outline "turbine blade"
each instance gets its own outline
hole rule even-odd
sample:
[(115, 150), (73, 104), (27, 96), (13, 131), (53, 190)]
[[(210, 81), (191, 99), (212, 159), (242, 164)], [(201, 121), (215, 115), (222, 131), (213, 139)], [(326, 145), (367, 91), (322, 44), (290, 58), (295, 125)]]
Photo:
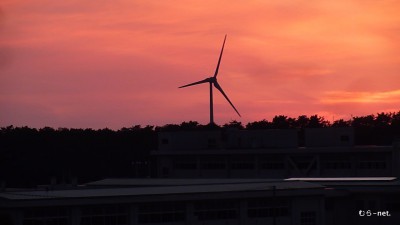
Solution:
[(205, 79), (197, 82), (192, 83), (182, 86), (178, 87), (181, 88), (185, 88), (186, 87), (195, 85), (205, 83), (210, 82), (210, 79), (208, 78)]
[(223, 52), (226, 39), (227, 35), (225, 35), (225, 36), (222, 48), (220, 54), (218, 62), (214, 76), (215, 78), (218, 74), (219, 68)]
[(229, 99), (225, 93), (224, 92), (220, 85), (219, 86), (218, 82), (214, 82), (214, 85), (222, 94), (230, 104), (240, 117), (242, 116), (240, 114), (233, 104)]

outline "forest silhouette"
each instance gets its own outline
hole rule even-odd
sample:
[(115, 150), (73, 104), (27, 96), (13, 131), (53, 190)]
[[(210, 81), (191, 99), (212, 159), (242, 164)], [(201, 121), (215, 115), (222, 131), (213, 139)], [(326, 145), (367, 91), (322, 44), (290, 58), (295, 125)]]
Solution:
[(323, 117), (316, 115), (310, 116), (302, 115), (295, 118), (282, 115), (275, 116), (271, 121), (265, 120), (251, 122), (245, 125), (238, 121), (232, 121), (221, 126), (215, 125), (202, 125), (195, 121), (183, 122), (179, 124), (167, 124), (163, 126), (143, 126), (137, 125), (127, 128), (122, 128), (118, 130), (112, 130), (107, 128), (95, 130), (91, 129), (60, 128), (56, 129), (49, 127), (40, 128), (18, 127), (10, 126), (0, 128), (0, 181), (10, 187), (33, 187), (40, 184), (49, 184), (51, 179), (57, 179), (59, 183), (69, 183), (76, 177), (80, 183), (111, 177), (150, 177), (155, 165), (150, 162), (150, 151), (158, 149), (157, 134), (162, 131), (180, 131), (217, 129), (224, 130), (233, 128), (245, 130), (276, 129), (298, 129), (299, 146), (304, 146), (304, 128), (354, 127), (356, 145), (392, 145), (394, 140), (400, 139), (400, 111), (391, 113), (379, 113), (375, 115), (359, 116), (346, 120), (341, 119), (330, 123)]

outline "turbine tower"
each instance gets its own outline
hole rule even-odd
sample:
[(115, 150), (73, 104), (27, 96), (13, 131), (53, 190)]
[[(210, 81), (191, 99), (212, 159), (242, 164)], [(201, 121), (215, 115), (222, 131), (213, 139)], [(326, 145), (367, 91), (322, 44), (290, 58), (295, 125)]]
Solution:
[(217, 66), (215, 71), (214, 76), (205, 79), (200, 81), (181, 86), (178, 88), (183, 88), (204, 83), (209, 83), (210, 91), (210, 125), (216, 124), (214, 123), (213, 106), (213, 84), (216, 89), (220, 91), (221, 93), (240, 117), (241, 117), (240, 113), (238, 111), (225, 93), (217, 81), (217, 77), (221, 60), (223, 52), (226, 39), (226, 34), (225, 36), (220, 54)]

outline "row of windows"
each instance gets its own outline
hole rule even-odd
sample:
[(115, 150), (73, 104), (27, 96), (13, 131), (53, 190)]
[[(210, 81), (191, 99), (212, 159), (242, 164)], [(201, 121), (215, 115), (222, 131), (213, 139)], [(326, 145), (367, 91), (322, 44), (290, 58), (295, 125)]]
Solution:
[[(363, 161), (358, 163), (358, 168), (361, 169), (386, 169), (387, 166), (385, 161)], [(352, 163), (347, 161), (334, 161), (330, 162), (325, 162), (323, 165), (325, 169), (351, 169), (352, 167)]]
[(31, 209), (25, 210), (24, 214), (24, 218), (23, 225), (65, 225), (69, 224), (69, 211), (65, 208), (61, 208), (56, 207), (52, 208), (41, 208)]
[(238, 210), (206, 210), (204, 211), (196, 211), (194, 214), (197, 218), (199, 221), (214, 220), (220, 220), (233, 219), (237, 219), (238, 217)]
[(248, 209), (248, 217), (250, 218), (254, 218), (273, 217), (284, 217), (289, 216), (289, 208), (287, 207), (272, 207), (270, 208), (260, 208)]
[(150, 223), (176, 222), (181, 221), (186, 221), (186, 206), (184, 202), (160, 202), (158, 203), (143, 203), (138, 206), (138, 214), (139, 212), (138, 219), (139, 223), (147, 224)]
[(328, 169), (351, 169), (352, 165), (351, 167), (351, 162), (334, 161), (330, 162), (327, 162), (323, 164), (323, 168)]
[(40, 218), (42, 219), (36, 218), (38, 219), (26, 219), (23, 221), (23, 225), (66, 225), (70, 224), (68, 218)]
[(297, 162), (295, 163), (298, 169), (303, 170), (308, 169), (311, 165), (311, 169), (315, 169), (316, 167), (316, 163), (308, 162), (309, 161), (305, 162), (304, 161), (302, 162)]
[(282, 217), (289, 216), (290, 212), (289, 211), (289, 201), (286, 199), (281, 199), (259, 198), (255, 198), (257, 199), (252, 199), (248, 200), (248, 209), (247, 213), (249, 218), (253, 218), (274, 217)]
[(105, 215), (101, 216), (97, 215), (98, 216), (83, 216), (81, 219), (81, 225), (127, 225), (128, 223), (128, 216), (126, 215)]
[(212, 210), (231, 209), (236, 209), (238, 208), (237, 201), (233, 200), (226, 200), (220, 201), (222, 200), (204, 200), (206, 201), (201, 201), (195, 202), (194, 207), (194, 209), (198, 211), (203, 210)]
[[(138, 205), (138, 221), (140, 224), (181, 222), (186, 221), (187, 210), (185, 202), (169, 203), (160, 202), (158, 203), (147, 203)], [(83, 209), (80, 222), (81, 225), (125, 225), (129, 224), (128, 205), (110, 205), (104, 206), (87, 207)], [(198, 201), (193, 204), (194, 214), (198, 221), (235, 219), (239, 218), (239, 200), (210, 200)], [(248, 199), (247, 217), (252, 218), (277, 217), (285, 217), (290, 215), (289, 205), (288, 200), (282, 199), (273, 200), (265, 198)], [(45, 213), (40, 215), (43, 217), (32, 217), (32, 212), (27, 211), (25, 215), (31, 215), (31, 217), (24, 217), (23, 225), (65, 225), (70, 224), (70, 212), (65, 211), (65, 216), (60, 216), (56, 217), (52, 216), (46, 217)], [(312, 224), (315, 218), (315, 214), (311, 213), (306, 213), (301, 217), (302, 224)], [(102, 215), (99, 214), (101, 208)], [(53, 210), (48, 208), (44, 210)]]
[(300, 225), (316, 225), (317, 223), (317, 215), (315, 211), (308, 211), (304, 212), (301, 212), (300, 217)]
[(205, 201), (201, 201), (195, 202), (194, 207), (194, 213), (198, 220), (200, 221), (211, 220), (215, 220), (234, 219), (238, 218), (239, 205), (237, 200), (203, 200)]
[(280, 207), (288, 207), (289, 203), (289, 200), (282, 198), (277, 199), (265, 198), (256, 198), (254, 199), (249, 199), (247, 204), (248, 206), (248, 208), (263, 208)]
[(66, 217), (68, 214), (68, 210), (65, 208), (60, 208), (57, 207), (53, 208), (42, 208), (28, 209), (24, 211), (25, 218), (30, 218), (35, 219), (33, 218), (52, 217)]
[(160, 202), (158, 203), (143, 203), (138, 206), (138, 212), (141, 213), (145, 213), (164, 212), (181, 212), (186, 210), (186, 206), (184, 202)]
[(363, 161), (365, 162), (360, 162), (359, 164), (359, 168), (362, 169), (386, 169), (386, 163), (383, 161)]
[(105, 205), (101, 206), (89, 206), (82, 209), (81, 225), (124, 225), (128, 224), (128, 207), (125, 205)]
[(252, 163), (248, 163), (242, 162), (244, 163), (232, 163), (231, 166), (232, 169), (242, 169), (240, 170), (247, 169), (254, 169), (254, 164)]
[(82, 215), (87, 215), (91, 216), (96, 215), (122, 215), (127, 213), (127, 207), (123, 205), (108, 205), (106, 206), (91, 206), (82, 208)]
[(176, 169), (188, 170), (192, 170), (197, 169), (197, 167), (196, 163), (184, 162), (180, 163), (174, 163), (173, 168)]
[(260, 163), (260, 168), (263, 169), (283, 169), (285, 168), (285, 164), (282, 162), (270, 162), (266, 163)]
[(142, 224), (155, 223), (167, 223), (174, 222), (185, 221), (186, 219), (186, 213), (184, 212), (176, 212), (174, 213), (153, 213), (139, 214), (138, 217), (138, 222)]

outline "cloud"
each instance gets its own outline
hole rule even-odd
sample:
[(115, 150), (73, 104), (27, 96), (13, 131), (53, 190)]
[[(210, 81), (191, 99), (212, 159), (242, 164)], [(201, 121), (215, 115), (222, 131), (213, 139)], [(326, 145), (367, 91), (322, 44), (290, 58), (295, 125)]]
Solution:
[(360, 92), (338, 91), (334, 91), (326, 92), (324, 96), (320, 100), (321, 103), (333, 104), (340, 103), (400, 103), (400, 89), (396, 90), (376, 92)]

